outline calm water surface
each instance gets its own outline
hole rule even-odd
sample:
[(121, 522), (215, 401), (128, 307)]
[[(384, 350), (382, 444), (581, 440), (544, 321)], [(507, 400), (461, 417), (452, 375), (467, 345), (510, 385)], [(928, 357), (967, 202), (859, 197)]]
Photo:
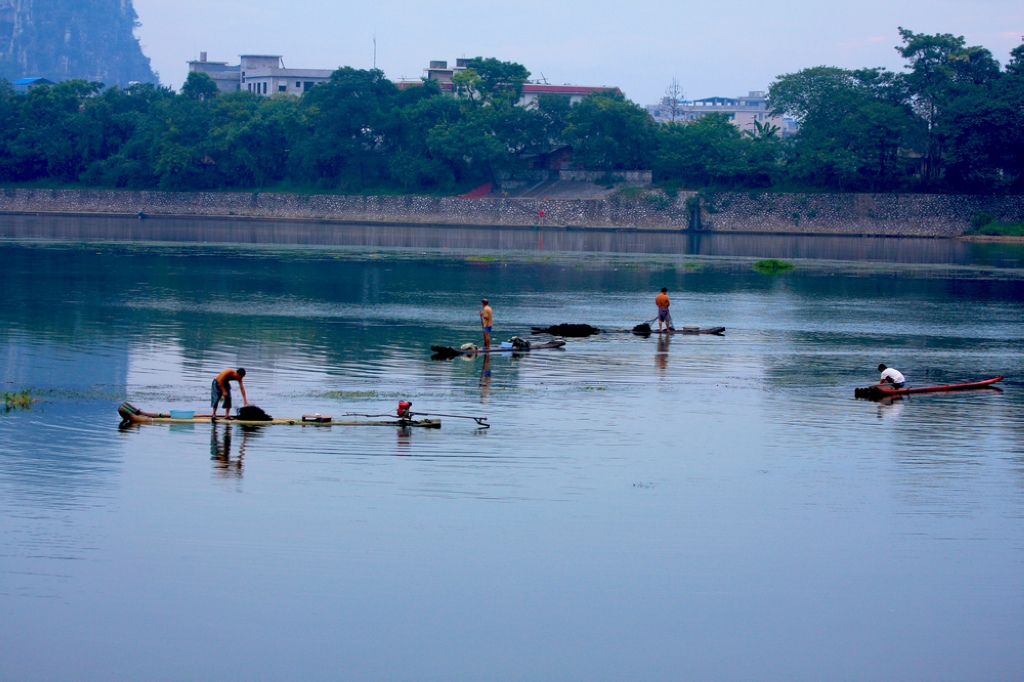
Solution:
[[(550, 242), (572, 236), (466, 230), (463, 242), (438, 230), (391, 229), (395, 243), (352, 244), (352, 234), (303, 247), (304, 226), (275, 228), (278, 238), (244, 223), (256, 245), (228, 246), (152, 235), (97, 234), (108, 221), (6, 218), (0, 250), (0, 391), (30, 390), (42, 400), (34, 409), (0, 413), (0, 679), (1019, 679), (1024, 668), (1024, 280), (1013, 247), (983, 250), (932, 240), (848, 244), (760, 239), (696, 251), (658, 236), (620, 235), (601, 246)], [(146, 410), (205, 409), (211, 377), (227, 366), (246, 366), (249, 398), (275, 416), (386, 412), (406, 398), (420, 411), (488, 416), (492, 429), (450, 418), (439, 431), (203, 425), (118, 428), (117, 405), (126, 399)], [(497, 339), (558, 322), (585, 322), (616, 331), (650, 318), (659, 287), (669, 287), (677, 324), (725, 325), (726, 335), (656, 340), (613, 332), (522, 357), (431, 361), (429, 345), (479, 342), (477, 310), (482, 295), (495, 307)], [(917, 386), (1006, 374), (1001, 391), (918, 396), (888, 404), (853, 400), (853, 388), (874, 382), (879, 361), (897, 367)], [(768, 278), (750, 270), (749, 257), (795, 257), (792, 248), (811, 253), (796, 272)]]

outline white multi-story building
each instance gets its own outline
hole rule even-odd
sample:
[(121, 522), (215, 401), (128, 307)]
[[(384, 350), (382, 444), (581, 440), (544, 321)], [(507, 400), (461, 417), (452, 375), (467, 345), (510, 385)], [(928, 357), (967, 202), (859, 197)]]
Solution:
[(660, 104), (645, 107), (654, 119), (658, 123), (677, 122), (682, 123), (695, 120), (711, 113), (719, 113), (727, 115), (730, 121), (741, 130), (752, 132), (755, 128), (754, 122), (778, 126), (780, 135), (787, 136), (794, 134), (798, 128), (796, 121), (789, 117), (773, 116), (768, 112), (765, 91), (750, 91), (747, 96), (733, 98), (715, 97), (693, 100), (679, 100), (674, 103), (671, 98), (665, 97)]
[(188, 62), (190, 71), (200, 71), (208, 74), (214, 80), (221, 92), (233, 92), (242, 90), (262, 95), (281, 93), (301, 95), (315, 85), (328, 81), (333, 71), (326, 69), (289, 69), (284, 67), (283, 58), (279, 55), (240, 55), (240, 65), (230, 66), (225, 62), (208, 62), (206, 52), (200, 52), (200, 60)]

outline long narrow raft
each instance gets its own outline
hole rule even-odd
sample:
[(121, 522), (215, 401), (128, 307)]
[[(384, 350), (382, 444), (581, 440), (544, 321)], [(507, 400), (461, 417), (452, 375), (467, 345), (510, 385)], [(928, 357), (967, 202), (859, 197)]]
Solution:
[(718, 327), (710, 327), (706, 328), (696, 327), (686, 327), (675, 329), (662, 330), (661, 332), (652, 329), (652, 334), (657, 334), (661, 333), (668, 334), (706, 334), (723, 335), (726, 327), (720, 326)]
[(979, 389), (989, 387), (1005, 378), (1001, 375), (991, 378), (974, 382), (911, 388), (895, 388), (885, 385), (876, 385), (855, 389), (855, 398), (879, 399), (894, 396), (925, 393), (946, 392)]
[[(246, 420), (230, 417), (218, 417), (216, 423), (227, 423), (248, 426), (281, 425), (324, 426), (375, 426), (441, 428), (441, 419), (405, 419), (401, 418), (365, 419), (335, 419), (329, 416), (315, 415), (305, 415), (297, 418), (274, 418), (270, 420)], [(194, 415), (189, 418), (174, 418), (168, 413), (156, 413), (144, 412), (125, 402), (117, 409), (123, 424), (184, 424), (211, 423), (212, 414)]]
[(673, 335), (678, 334), (692, 335), (697, 334), (702, 334), (723, 335), (726, 329), (722, 326), (712, 327), (701, 327), (694, 325), (687, 325), (681, 328), (657, 330), (652, 328), (648, 325), (639, 325), (632, 330), (633, 334), (643, 336), (665, 334)]

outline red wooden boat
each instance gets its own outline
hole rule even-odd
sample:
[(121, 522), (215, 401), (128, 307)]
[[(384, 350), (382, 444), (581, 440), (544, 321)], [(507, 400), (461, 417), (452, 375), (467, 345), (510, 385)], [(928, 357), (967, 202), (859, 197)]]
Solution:
[(894, 396), (924, 393), (958, 391), (985, 388), (1002, 380), (1004, 376), (1000, 375), (992, 378), (974, 382), (911, 388), (896, 388), (886, 384), (881, 384), (855, 389), (855, 398), (879, 399)]

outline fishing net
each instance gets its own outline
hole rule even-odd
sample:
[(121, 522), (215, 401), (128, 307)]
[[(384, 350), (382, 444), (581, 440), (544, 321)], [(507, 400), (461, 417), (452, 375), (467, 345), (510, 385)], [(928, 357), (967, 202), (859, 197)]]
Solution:
[(272, 417), (259, 407), (254, 405), (246, 405), (237, 409), (237, 419), (248, 421), (271, 421)]

